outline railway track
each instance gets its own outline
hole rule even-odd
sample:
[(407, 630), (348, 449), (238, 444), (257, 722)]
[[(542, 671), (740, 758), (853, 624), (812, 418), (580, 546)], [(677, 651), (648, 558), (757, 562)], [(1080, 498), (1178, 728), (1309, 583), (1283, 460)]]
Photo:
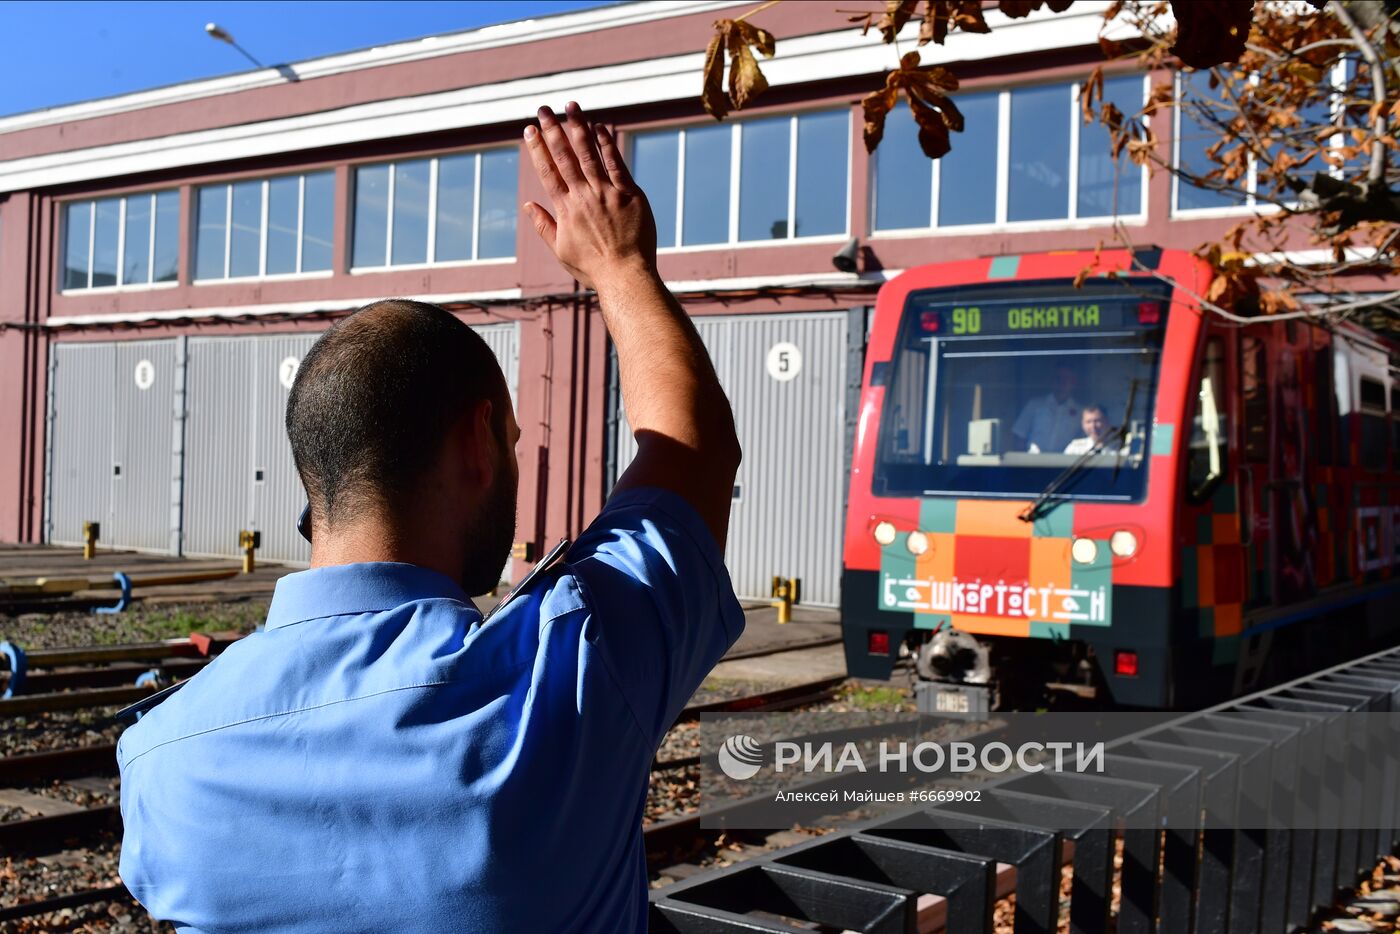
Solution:
[[(120, 807), (113, 803), (57, 814), (0, 822), (0, 853), (18, 856), (39, 856), (80, 845), (107, 831), (121, 831)], [(0, 757), (0, 788), (116, 773), (115, 743)], [(844, 678), (830, 678), (691, 705), (683, 710), (677, 723), (693, 722), (705, 713), (768, 711), (789, 709), (831, 698), (844, 682)], [(100, 886), (41, 901), (0, 909), (0, 923), (104, 901), (130, 898), (121, 886)], [(698, 826), (698, 820), (680, 818), (657, 824), (643, 832), (648, 851), (656, 861), (668, 853), (684, 851), (709, 838)], [(653, 764), (653, 770), (699, 764), (699, 756), (689, 760)], [(84, 698), (106, 698), (109, 694), (93, 691), (72, 693)], [(8, 708), (4, 706), (29, 697), (0, 702), (0, 712)]]

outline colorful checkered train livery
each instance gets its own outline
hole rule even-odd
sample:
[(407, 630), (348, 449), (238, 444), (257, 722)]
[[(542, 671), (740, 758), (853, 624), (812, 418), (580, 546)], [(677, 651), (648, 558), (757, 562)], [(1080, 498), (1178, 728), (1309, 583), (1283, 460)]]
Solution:
[(1400, 347), (1356, 326), (1269, 320), (1237, 327), (1199, 306), (1210, 272), (1195, 257), (1177, 251), (1043, 253), (933, 265), (906, 271), (880, 290), (872, 323), (854, 452), (844, 548), (842, 606), (848, 667), (853, 676), (888, 678), (900, 656), (913, 654), (921, 674), (949, 681), (988, 675), (936, 648), (955, 633), (965, 649), (971, 637), (990, 663), (990, 685), (1004, 704), (1043, 698), (1046, 684), (1103, 694), (1124, 705), (1183, 708), (1246, 690), (1330, 651), (1347, 651), (1400, 635)]

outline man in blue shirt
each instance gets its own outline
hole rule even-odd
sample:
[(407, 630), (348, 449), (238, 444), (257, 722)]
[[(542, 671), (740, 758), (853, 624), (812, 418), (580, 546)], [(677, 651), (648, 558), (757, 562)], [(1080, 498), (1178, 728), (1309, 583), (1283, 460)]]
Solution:
[(546, 108), (525, 142), (554, 208), (525, 205), (541, 237), (582, 285), (595, 289), (617, 352), (622, 392), (639, 449), (604, 508), (558, 566), (486, 623), (468, 598), (492, 585), (514, 535), (517, 428), (502, 375), (485, 344), (462, 323), (436, 307), (398, 300), (372, 304), (331, 329), (305, 358), (289, 401), (286, 426), (312, 506), (312, 568), (279, 581), (264, 631), (240, 641), (123, 735), (118, 747), (125, 829), (120, 875), (149, 911), (188, 931), (491, 931), (644, 930), (646, 921), (645, 857), (640, 829), (652, 755), (686, 700), (741, 631), (744, 621), (722, 562), (732, 481), (740, 458), (730, 410), (697, 333), (657, 275), (653, 218), (608, 132), (590, 124), (572, 103), (562, 123)]

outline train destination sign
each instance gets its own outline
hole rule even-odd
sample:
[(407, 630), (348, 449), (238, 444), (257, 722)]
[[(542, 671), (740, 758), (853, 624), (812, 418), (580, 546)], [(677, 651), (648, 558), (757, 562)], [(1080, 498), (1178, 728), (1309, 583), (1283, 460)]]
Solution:
[(1036, 619), (1049, 622), (1106, 625), (1108, 621), (1108, 597), (1105, 586), (1037, 586), (1026, 581), (942, 580), (903, 577), (887, 572), (881, 572), (881, 609), (909, 611), (920, 613), (950, 613), (982, 616)]
[(1081, 298), (1070, 300), (1031, 300), (1023, 298), (1011, 301), (988, 301), (955, 303), (912, 300), (917, 324), (913, 339), (972, 337), (987, 335), (1010, 335), (1056, 333), (1087, 333), (1133, 329), (1157, 325), (1161, 321), (1160, 305), (1135, 301), (1092, 301)]

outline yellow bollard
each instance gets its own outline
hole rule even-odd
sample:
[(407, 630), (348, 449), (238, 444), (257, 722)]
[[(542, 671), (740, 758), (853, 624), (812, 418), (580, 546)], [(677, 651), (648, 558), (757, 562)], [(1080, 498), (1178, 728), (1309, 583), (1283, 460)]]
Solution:
[(100, 534), (100, 523), (86, 520), (83, 524), (83, 554), (84, 560), (91, 560), (95, 557), (96, 544)]
[(783, 625), (791, 622), (793, 605), (800, 602), (800, 579), (785, 579), (775, 575), (772, 579), (772, 588), (771, 595), (774, 599), (773, 605), (778, 609), (778, 622)]
[(239, 546), (243, 551), (243, 560), (242, 573), (251, 574), (255, 569), (255, 549), (260, 546), (260, 532), (256, 531), (240, 530), (239, 535)]

